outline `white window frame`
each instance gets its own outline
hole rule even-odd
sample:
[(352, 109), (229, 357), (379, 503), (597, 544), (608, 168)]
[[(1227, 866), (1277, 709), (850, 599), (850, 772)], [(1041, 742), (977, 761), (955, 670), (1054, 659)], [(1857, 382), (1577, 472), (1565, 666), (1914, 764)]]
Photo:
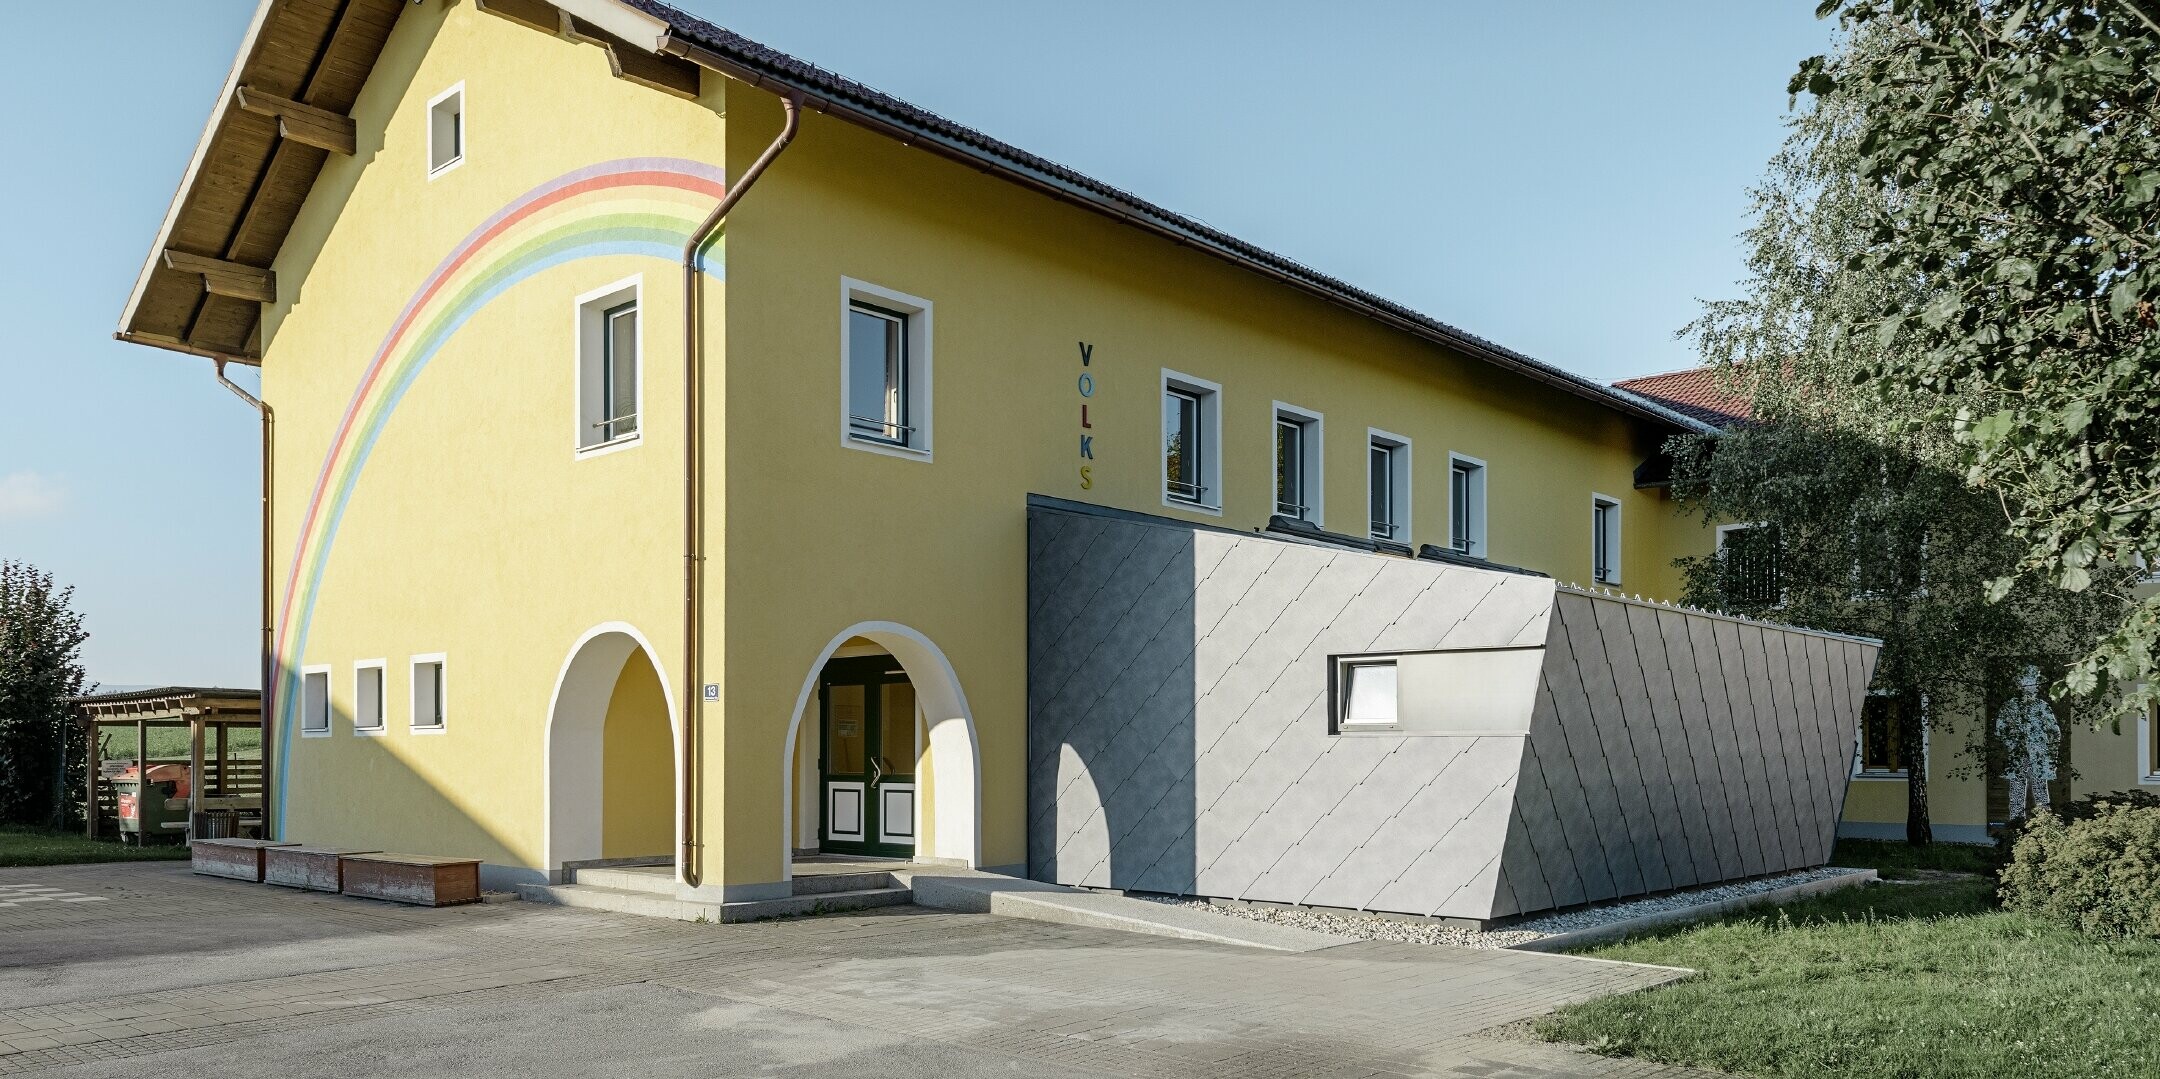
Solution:
[[(1224, 497), (1222, 487), (1223, 406), (1221, 384), (1164, 367), (1161, 372), (1156, 405), (1159, 427), (1156, 449), (1159, 494), (1164, 507), (1220, 517), (1223, 513)], [(1177, 499), (1170, 496), (1167, 461), (1163, 459), (1163, 446), (1167, 443), (1168, 425), (1161, 418), (1162, 399), (1174, 390), (1195, 396), (1199, 407), (1202, 497), (1196, 501)], [(1268, 495), (1272, 506), (1272, 489)]]
[[(838, 418), (840, 443), (844, 448), (926, 463), (933, 461), (933, 341), (933, 303), (929, 300), (845, 276), (841, 278)], [(904, 445), (854, 435), (850, 420), (850, 340), (852, 307), (858, 302), (890, 310), (906, 316), (908, 418), (913, 429)]]
[[(625, 278), (575, 296), (572, 305), (573, 362), (572, 373), (572, 449), (575, 459), (599, 457), (641, 445), (646, 426), (645, 396), (648, 351), (646, 347), (647, 312), (642, 295), (642, 274)], [(636, 430), (609, 440), (589, 443), (584, 439), (593, 421), (587, 419), (586, 396), (588, 390), (587, 365), (600, 365), (606, 345), (606, 314), (626, 304), (635, 304), (637, 313), (636, 349), (638, 366), (634, 415), (638, 421)]]
[[(1330, 698), (1330, 733), (1335, 735), (1364, 732), (1396, 733), (1402, 730), (1400, 670), (1399, 657), (1392, 655), (1356, 655), (1331, 657)], [(1387, 668), (1394, 683), (1394, 717), (1386, 721), (1354, 721), (1349, 718), (1355, 670), (1361, 668)]]
[[(1450, 549), (1474, 558), (1489, 559), (1488, 525), (1489, 464), (1482, 459), (1451, 451), (1449, 455), (1447, 534)], [(1454, 531), (1453, 475), (1459, 463), (1472, 466), (1468, 493), (1470, 526), (1466, 544), (1458, 544)]]
[[(356, 660), (352, 666), (353, 733), (358, 736), (375, 737), (385, 735), (389, 728), (389, 714), (388, 703), (390, 692), (387, 677), (387, 661), (383, 658)], [(376, 670), (378, 679), (377, 694), (378, 722), (373, 726), (363, 728), (360, 724), (360, 710), (362, 695), (360, 691), (362, 671)]]
[[(1276, 400), (1273, 404), (1274, 423), (1270, 427), (1270, 459), (1275, 462), (1280, 458), (1273, 440), (1279, 435), (1276, 425), (1288, 420), (1300, 426), (1300, 463), (1304, 490), (1299, 493), (1306, 503), (1302, 512), (1293, 517), (1318, 527), (1324, 523), (1324, 416), (1320, 413)], [(1275, 484), (1274, 491), (1279, 491), (1281, 481), (1279, 466), (1271, 468)], [(1272, 514), (1283, 516), (1279, 501), (1271, 495)]]
[[(1624, 517), (1622, 503), (1618, 498), (1593, 491), (1591, 495), (1592, 517), (1591, 537), (1592, 545), (1592, 581), (1600, 585), (1620, 585), (1623, 578), (1622, 562)], [(1609, 508), (1611, 527), (1607, 536), (1600, 537), (1597, 528), (1597, 516), (1599, 508)], [(1600, 578), (1596, 568), (1601, 560), (1611, 569), (1608, 575)], [(1608, 546), (1606, 550), (1599, 550), (1601, 545)]]
[[(1413, 470), (1412, 445), (1410, 438), (1368, 426), (1365, 459), (1366, 480), (1363, 512), (1366, 519), (1366, 533), (1370, 538), (1384, 542), (1411, 546), (1414, 520), (1412, 513)], [(1371, 448), (1376, 445), (1384, 445), (1390, 449), (1390, 466), (1393, 473), (1390, 482), (1397, 536), (1382, 536), (1374, 529), (1370, 514), (1371, 468)]]
[[(1857, 724), (1850, 776), (1852, 780), (1903, 782), (1910, 778), (1910, 766), (1893, 771), (1877, 771), (1864, 769), (1865, 725), (1864, 714)], [(1929, 764), (1931, 727), (1926, 723), (1927, 703), (1923, 696), (1920, 705), (1922, 768), (1927, 768)], [(1869, 690), (1867, 697), (1882, 697), (1891, 695), (1879, 690)]]
[[(469, 155), (469, 138), (470, 128), (468, 104), (465, 94), (465, 81), (460, 81), (428, 100), (424, 115), (425, 139), (423, 159), (428, 167), (427, 177), (430, 182), (454, 170), (464, 163)], [(457, 101), (456, 113), (459, 125), (457, 149), (455, 156), (439, 164), (435, 162), (435, 128), (438, 106), (454, 97)]]
[[(300, 735), (305, 738), (319, 738), (330, 737), (333, 733), (334, 717), (334, 696), (333, 692), (334, 672), (332, 664), (305, 665), (301, 669), (300, 698)], [(321, 677), (323, 686), (322, 727), (310, 728), (308, 720), (308, 679), (317, 676)]]
[[(410, 706), (408, 714), (408, 732), (415, 735), (439, 735), (445, 733), (450, 705), (450, 692), (448, 684), (448, 666), (445, 652), (412, 655), (408, 659), (408, 694)], [(429, 664), (436, 665), (436, 696), (441, 703), (434, 725), (419, 725), (416, 719), (421, 712), (418, 698), (420, 679), (415, 675), (419, 668)]]
[(2153, 739), (2160, 734), (2155, 731), (2154, 707), (2149, 706), (2140, 713), (2137, 730), (2137, 745), (2138, 759), (2135, 766), (2139, 784), (2143, 786), (2160, 786), (2160, 769), (2155, 769), (2153, 761), (2154, 747)]

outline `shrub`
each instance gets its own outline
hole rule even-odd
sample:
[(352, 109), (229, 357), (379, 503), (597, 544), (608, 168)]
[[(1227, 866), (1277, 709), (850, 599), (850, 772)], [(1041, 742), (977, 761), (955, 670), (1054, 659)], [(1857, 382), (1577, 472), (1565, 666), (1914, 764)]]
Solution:
[(2001, 874), (2000, 893), (2004, 905), (2096, 934), (2160, 937), (2160, 806), (2148, 800), (2134, 801), (2098, 796), (2089, 807), (2073, 807), (2062, 817), (2048, 810), (2037, 811), (2016, 837), (2010, 861)]

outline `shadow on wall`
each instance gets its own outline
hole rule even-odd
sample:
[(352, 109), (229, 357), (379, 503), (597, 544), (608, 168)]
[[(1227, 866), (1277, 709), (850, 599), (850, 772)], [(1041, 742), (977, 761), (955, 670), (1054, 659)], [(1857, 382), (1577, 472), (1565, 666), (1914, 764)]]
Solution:
[(1196, 703), (1205, 667), (1219, 666), (1222, 656), (1198, 651), (1195, 624), (1200, 617), (1193, 531), (1168, 528), (1132, 528), (1100, 517), (1030, 510), (1028, 527), (1029, 873), (1035, 880), (1186, 894), (1196, 890)]
[[(594, 632), (574, 647), (555, 695), (555, 715), (491, 716), (477, 694), (456, 695), (461, 669), (450, 670), (447, 714), (441, 731), (414, 729), (411, 672), (394, 660), (384, 666), (379, 727), (355, 726), (355, 707), (364, 699), (351, 662), (329, 669), (328, 734), (299, 733), (311, 699), (319, 715), (323, 706), (302, 677), (298, 714), (273, 749), (279, 840), (481, 860), (488, 886), (543, 879), (561, 861), (606, 858), (672, 858), (675, 833), (673, 712), (655, 667), (641, 643), (620, 632)], [(498, 754), (506, 733), (533, 740), (516, 755)], [(498, 826), (508, 820), (528, 825), (509, 835)]]

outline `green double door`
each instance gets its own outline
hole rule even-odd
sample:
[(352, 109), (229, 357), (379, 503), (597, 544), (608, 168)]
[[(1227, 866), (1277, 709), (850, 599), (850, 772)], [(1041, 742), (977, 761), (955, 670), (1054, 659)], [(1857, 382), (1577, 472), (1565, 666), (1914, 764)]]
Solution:
[(832, 660), (824, 670), (820, 685), (820, 850), (833, 853), (912, 857), (916, 842), (916, 697), (912, 686), (900, 664), (889, 655)]

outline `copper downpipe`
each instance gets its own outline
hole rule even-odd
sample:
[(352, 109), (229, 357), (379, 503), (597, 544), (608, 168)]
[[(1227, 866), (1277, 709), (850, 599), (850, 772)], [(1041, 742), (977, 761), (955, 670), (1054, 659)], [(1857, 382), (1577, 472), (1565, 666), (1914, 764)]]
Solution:
[(270, 811), (273, 786), (274, 738), (274, 652), (272, 543), (273, 533), (273, 477), (274, 413), (267, 403), (229, 379), (224, 370), (229, 359), (213, 358), (215, 378), (222, 385), (258, 411), (261, 419), (261, 469), (260, 604), (261, 624), (260, 691), (260, 751), (262, 763), (263, 815), (264, 838), (275, 838), (271, 833), (276, 816)]
[(697, 888), (702, 878), (698, 832), (701, 792), (698, 785), (703, 694), (701, 647), (704, 493), (703, 386), (700, 341), (699, 253), (724, 219), (795, 136), (799, 128), (800, 98), (792, 94), (781, 97), (785, 115), (782, 130), (692, 233), (683, 251), (685, 390), (685, 522), (684, 665), (687, 700), (680, 770), (679, 872), (684, 885)]

